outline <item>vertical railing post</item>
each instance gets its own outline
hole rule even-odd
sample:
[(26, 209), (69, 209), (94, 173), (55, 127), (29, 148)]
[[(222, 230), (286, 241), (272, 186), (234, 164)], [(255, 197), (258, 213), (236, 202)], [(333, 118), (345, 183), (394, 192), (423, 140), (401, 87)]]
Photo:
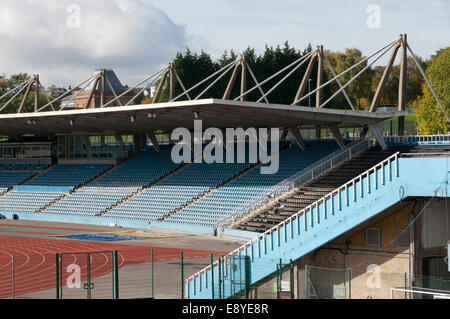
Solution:
[(294, 299), (294, 265), (292, 259), (290, 259), (290, 283), (291, 299)]
[(60, 289), (59, 285), (60, 281), (59, 276), (60, 272), (60, 268), (59, 264), (60, 262), (59, 253), (56, 253), (56, 299), (60, 299)]
[(219, 257), (218, 260), (218, 298), (221, 299), (222, 299), (221, 284), (221, 257)]

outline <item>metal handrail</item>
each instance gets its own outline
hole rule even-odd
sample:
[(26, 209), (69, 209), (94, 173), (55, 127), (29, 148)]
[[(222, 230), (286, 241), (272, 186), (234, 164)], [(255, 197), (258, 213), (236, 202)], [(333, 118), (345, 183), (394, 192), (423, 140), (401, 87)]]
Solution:
[(386, 140), (390, 140), (399, 143), (409, 142), (411, 139), (411, 142), (430, 142), (437, 141), (435, 142), (442, 141), (450, 141), (450, 135), (448, 134), (437, 134), (433, 135), (421, 135), (399, 136), (389, 136), (385, 137)]
[(267, 192), (255, 199), (254, 199), (243, 207), (238, 209), (233, 213), (218, 221), (215, 226), (216, 230), (225, 226), (231, 223), (238, 218), (264, 204), (279, 197), (283, 193), (291, 190), (295, 187), (303, 183), (312, 179), (316, 176), (322, 173), (328, 169), (333, 169), (334, 166), (346, 160), (350, 159), (357, 153), (371, 148), (375, 144), (374, 140), (368, 139), (356, 140), (347, 145), (344, 149), (339, 149), (311, 165), (270, 188)]
[[(387, 158), (364, 172), (343, 185), (337, 188), (331, 192), (288, 218), (265, 232), (259, 235), (243, 245), (229, 253), (228, 255), (237, 255), (246, 249), (266, 236), (269, 235), (289, 223), (310, 211), (311, 212), (312, 208), (316, 207), (320, 204), (325, 202), (328, 198), (332, 198), (336, 194), (340, 194), (344, 190), (351, 186), (355, 186), (356, 181), (362, 181), (364, 177), (368, 178), (372, 172), (376, 172), (379, 167), (383, 168), (387, 164), (389, 169), (388, 174), (389, 178), (391, 176), (390, 165), (391, 162), (396, 161), (395, 170), (395, 176), (398, 177), (398, 160), (400, 152), (396, 152), (396, 153)], [(217, 261), (192, 275), (185, 280), (187, 283), (209, 270), (213, 266), (219, 263)], [(384, 185), (384, 172), (382, 178), (382, 182)]]

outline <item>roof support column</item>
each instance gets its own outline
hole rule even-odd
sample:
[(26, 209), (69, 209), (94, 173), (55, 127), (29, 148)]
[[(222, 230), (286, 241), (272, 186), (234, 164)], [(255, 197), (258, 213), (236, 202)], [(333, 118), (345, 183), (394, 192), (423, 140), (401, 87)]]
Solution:
[(300, 148), (305, 151), (306, 145), (301, 135), (299, 128), (297, 126), (293, 126), (289, 128), (293, 135)]
[(366, 136), (368, 132), (369, 127), (368, 126), (364, 126), (362, 129), (360, 137), (360, 139), (364, 139)]
[(122, 148), (124, 144), (122, 136), (123, 135), (117, 134), (113, 135), (115, 136), (116, 143), (117, 141), (121, 147), (122, 145)]
[(105, 69), (101, 69), (100, 75), (101, 77), (101, 84), (102, 84), (100, 100), (100, 107), (104, 107), (103, 106), (106, 102), (106, 92), (105, 94), (106, 86), (106, 74)]
[(173, 63), (170, 63), (169, 66), (169, 101), (173, 100), (175, 96), (175, 81), (174, 68)]
[(335, 139), (337, 143), (341, 148), (342, 150), (345, 146), (345, 143), (342, 137), (338, 127), (336, 126), (338, 125), (330, 125), (328, 126), (332, 134), (334, 139)]
[(316, 56), (317, 58), (317, 53), (314, 53), (311, 57), (307, 68), (299, 87), (295, 97), (294, 100), (294, 102), (299, 100), (299, 99), (303, 97), (306, 87), (308, 83), (309, 78), (312, 71), (313, 66)]
[[(323, 82), (323, 47), (324, 46), (321, 45), (317, 46), (318, 51), (317, 55), (318, 61), (317, 80), (317, 84), (316, 86), (317, 88), (321, 86), (322, 86)], [(316, 108), (320, 108), (323, 102), (323, 88), (320, 89), (316, 91)]]
[(288, 128), (284, 128), (281, 136), (280, 141), (285, 141), (288, 134), (289, 133), (289, 129)]
[[(407, 67), (407, 38), (406, 34), (401, 34), (401, 42), (402, 54), (400, 66), (399, 88), (398, 95), (398, 111), (405, 111), (406, 107), (406, 81), (407, 73), (406, 75)], [(403, 137), (404, 133), (404, 127), (405, 119), (403, 115), (398, 118), (398, 135)]]
[(26, 91), (22, 100), (19, 108), (17, 112), (18, 113), (22, 113), (23, 109), (27, 99), (32, 86), (34, 82), (30, 82), (27, 87)]
[[(318, 45), (320, 46), (317, 46), (318, 51), (317, 54), (317, 63), (318, 67), (317, 72), (317, 84), (316, 86), (317, 88), (323, 85), (323, 45)], [(316, 108), (320, 108), (323, 102), (323, 90), (321, 87), (316, 93)], [(316, 126), (316, 139), (320, 141), (321, 135), (321, 128), (320, 126)]]
[(389, 76), (391, 70), (397, 54), (397, 52), (401, 45), (399, 42), (394, 48), (391, 55), (390, 59), (384, 70), (383, 74), (381, 78), (375, 93), (370, 106), (369, 112), (376, 112), (377, 108), (379, 104), (386, 84), (388, 80)]
[(160, 152), (160, 148), (156, 137), (152, 131), (151, 131), (147, 133), (147, 135), (151, 142), (154, 148), (158, 153)]
[(39, 75), (37, 74), (35, 74), (35, 81), (34, 79), (35, 86), (35, 90), (34, 107), (34, 112), (38, 112), (37, 111), (39, 108), (39, 102), (40, 90), (40, 86)]
[(167, 67), (162, 76), (156, 90), (151, 103), (154, 104), (154, 103), (158, 103), (164, 86), (166, 79), (167, 75), (170, 73), (170, 67)]
[[(90, 93), (87, 101), (84, 107), (84, 109), (92, 108), (91, 107), (91, 102), (96, 90), (96, 88), (101, 77), (101, 75), (98, 75), (93, 83), (92, 89)], [(95, 108), (95, 104), (94, 102), (94, 106)]]
[(133, 137), (134, 147), (134, 151), (135, 155), (140, 154), (142, 151), (142, 134), (141, 134), (137, 133), (139, 134), (134, 134)]
[(377, 125), (372, 121), (368, 125), (372, 133), (383, 150), (387, 149), (387, 145), (385, 141), (381, 131)]

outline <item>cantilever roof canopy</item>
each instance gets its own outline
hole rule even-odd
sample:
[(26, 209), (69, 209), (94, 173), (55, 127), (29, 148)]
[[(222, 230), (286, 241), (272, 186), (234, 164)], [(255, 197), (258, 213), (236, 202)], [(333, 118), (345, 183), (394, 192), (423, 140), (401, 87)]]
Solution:
[(373, 113), (298, 106), (212, 99), (202, 99), (204, 100), (187, 101), (90, 109), (70, 110), (0, 115), (0, 135), (17, 136), (24, 134), (46, 135), (61, 134), (123, 134), (144, 133), (156, 130), (171, 131), (178, 127), (193, 129), (194, 111), (197, 117), (203, 121), (203, 128), (212, 127), (222, 128), (275, 127), (285, 128), (298, 125), (302, 126), (321, 125), (355, 126), (372, 125), (384, 120), (394, 117), (407, 115), (410, 111)]

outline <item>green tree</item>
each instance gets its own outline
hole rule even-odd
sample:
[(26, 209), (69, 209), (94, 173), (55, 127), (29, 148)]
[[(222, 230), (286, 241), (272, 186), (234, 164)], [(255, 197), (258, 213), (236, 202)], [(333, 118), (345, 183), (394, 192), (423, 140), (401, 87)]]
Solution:
[[(367, 108), (367, 101), (371, 94), (371, 89), (369, 84), (374, 74), (374, 70), (370, 68), (364, 72), (354, 81), (350, 85), (345, 88), (346, 92), (356, 109), (362, 109)], [(330, 62), (337, 75), (364, 59), (361, 51), (355, 48), (346, 48), (344, 52), (334, 52), (326, 50), (324, 53)], [(363, 69), (367, 66), (367, 60), (355, 68), (342, 76), (339, 79), (343, 85), (349, 81), (359, 73)], [(341, 93), (334, 98), (329, 107), (338, 108), (349, 108), (348, 104), (343, 93)], [(324, 67), (327, 81), (333, 77), (325, 61), (324, 63)], [(340, 89), (338, 85), (334, 80), (330, 86), (331, 92), (335, 92)]]
[[(422, 85), (424, 82), (423, 78), (412, 57), (408, 56), (407, 58), (406, 81), (406, 101), (408, 107), (422, 94)], [(380, 105), (395, 106), (398, 104), (398, 89), (400, 73), (400, 65), (398, 64), (392, 67), (391, 71), (382, 96), (381, 95)], [(384, 71), (385, 67), (383, 66), (378, 66), (374, 68), (374, 75), (372, 78), (372, 90), (374, 93), (376, 89)], [(422, 62), (420, 58), (419, 58), (422, 68), (426, 70), (426, 63)]]
[[(20, 73), (12, 75), (8, 78), (5, 76), (0, 76), (0, 96), (3, 96), (7, 92), (18, 85), (32, 78), (27, 73)], [(25, 95), (26, 88), (24, 88), (18, 96), (13, 100), (11, 102), (1, 113), (14, 113), (18, 110), (23, 99)], [(34, 83), (33, 85), (24, 106), (23, 112), (34, 112), (34, 101), (36, 92)], [(17, 91), (16, 91), (9, 94), (0, 100), (0, 108), (11, 99)], [(39, 96), (39, 105), (42, 106), (48, 103), (48, 101), (41, 89)], [(51, 100), (57, 97), (59, 95), (50, 94), (49, 99)], [(53, 104), (55, 108), (59, 108), (60, 102), (58, 101)], [(45, 110), (51, 110), (50, 106)]]
[[(450, 131), (450, 124), (438, 104), (434, 96), (425, 82), (422, 86), (422, 95), (417, 98), (413, 105), (415, 109), (417, 121), (417, 128), (421, 134), (433, 134), (437, 132), (443, 133)], [(445, 109), (450, 115), (450, 83), (447, 76), (450, 74), (450, 46), (444, 49), (437, 52), (438, 53), (427, 62), (427, 66), (426, 74)]]

